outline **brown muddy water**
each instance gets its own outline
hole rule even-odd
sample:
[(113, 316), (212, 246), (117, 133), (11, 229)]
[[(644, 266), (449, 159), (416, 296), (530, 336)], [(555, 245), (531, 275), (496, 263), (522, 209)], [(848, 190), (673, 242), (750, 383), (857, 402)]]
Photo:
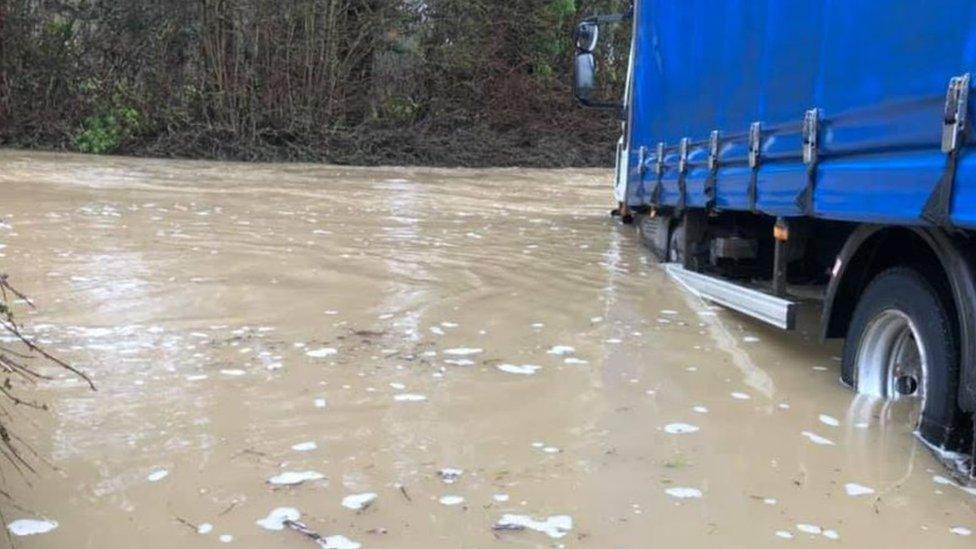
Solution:
[(235, 546), (256, 548), (315, 547), (316, 541), (283, 524), (287, 517), (322, 535), (325, 547), (766, 547), (804, 545), (974, 547), (976, 490), (961, 488), (925, 447), (875, 405), (858, 400), (838, 382), (838, 344), (818, 344), (812, 328), (788, 335), (699, 301), (678, 288), (638, 243), (634, 231), (607, 218), (610, 171), (386, 169), (143, 160), (0, 151), (0, 265), (38, 303), (38, 313), (21, 313), (37, 338), (93, 376), (98, 392), (63, 374), (34, 390), (52, 409), (50, 413), (17, 413), (19, 431), (52, 463), (24, 482), (7, 470), (4, 483), (20, 506), (2, 505), (5, 522), (18, 530), (58, 526), (45, 533), (11, 538), (18, 547), (150, 548)]

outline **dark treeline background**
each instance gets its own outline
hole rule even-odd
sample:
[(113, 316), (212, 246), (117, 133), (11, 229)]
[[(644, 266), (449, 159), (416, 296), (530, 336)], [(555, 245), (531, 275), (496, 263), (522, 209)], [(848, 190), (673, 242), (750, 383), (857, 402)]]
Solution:
[[(622, 11), (624, 0), (0, 0), (0, 145), (100, 153), (255, 160), (304, 160), (359, 164), (388, 164), (574, 166), (610, 164), (619, 126), (609, 115), (579, 108), (571, 98), (572, 30), (581, 16)], [(600, 77), (605, 93), (619, 96), (625, 74), (629, 27), (602, 28)]]

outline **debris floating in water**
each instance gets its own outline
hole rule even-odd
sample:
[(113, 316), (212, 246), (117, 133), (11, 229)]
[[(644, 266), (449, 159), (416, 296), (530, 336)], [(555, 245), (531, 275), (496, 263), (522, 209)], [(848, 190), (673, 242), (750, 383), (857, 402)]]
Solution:
[(809, 431), (802, 431), (801, 435), (805, 437), (815, 444), (822, 445), (836, 445), (833, 441)]
[(221, 374), (233, 377), (237, 377), (245, 375), (247, 373), (243, 370), (239, 369), (221, 369), (220, 372)]
[(665, 491), (669, 496), (680, 499), (697, 498), (702, 498), (702, 492), (696, 488), (686, 487), (672, 487), (665, 490)]
[(395, 401), (402, 402), (413, 402), (426, 401), (427, 399), (426, 395), (407, 393), (401, 393), (403, 394), (398, 394), (393, 397)]
[(455, 468), (442, 468), (437, 473), (440, 479), (446, 484), (452, 484), (458, 480), (463, 474), (463, 470)]
[(301, 514), (298, 509), (287, 507), (280, 507), (272, 510), (265, 518), (257, 520), (256, 524), (268, 530), (283, 530), (287, 521), (296, 521), (300, 519)]
[(323, 358), (336, 355), (338, 353), (337, 349), (329, 347), (323, 347), (316, 349), (307, 351), (306, 355), (313, 358)]
[(871, 488), (855, 483), (845, 483), (845, 490), (848, 495), (854, 497), (865, 495), (873, 494), (875, 491)]
[(699, 427), (697, 426), (685, 423), (671, 423), (664, 427), (665, 432), (672, 434), (684, 434), (693, 433), (699, 431)]
[(377, 494), (369, 492), (365, 493), (348, 495), (342, 499), (342, 506), (354, 510), (361, 510), (370, 506), (377, 498)]
[(963, 527), (954, 527), (950, 529), (951, 533), (962, 536), (969, 536), (973, 533), (969, 528)]
[(703, 414), (708, 413), (708, 411), (707, 407), (699, 405), (697, 405), (692, 408), (694, 412)]
[(149, 482), (157, 482), (167, 477), (169, 474), (168, 470), (163, 469), (159, 469), (152, 472), (146, 477)]
[(836, 427), (840, 425), (840, 421), (831, 416), (824, 414), (819, 414), (819, 421), (824, 424), (829, 426)]
[(528, 364), (524, 365), (500, 364), (496, 367), (502, 371), (508, 373), (520, 375), (533, 375), (542, 367), (535, 365)]
[(552, 538), (563, 538), (572, 528), (573, 523), (571, 517), (567, 515), (556, 515), (547, 517), (545, 520), (536, 520), (527, 515), (509, 514), (504, 514), (498, 522), (494, 525), (493, 529), (502, 531), (507, 530), (517, 531), (527, 529), (543, 533)]
[(588, 364), (588, 361), (586, 360), (574, 357), (566, 357), (563, 362), (569, 365), (583, 365)]
[(205, 522), (198, 525), (197, 529), (197, 533), (203, 535), (210, 533), (213, 529), (213, 524)]
[(314, 471), (286, 471), (270, 478), (267, 482), (273, 485), (286, 486), (297, 485), (307, 481), (321, 480), (325, 478), (324, 474)]
[(575, 352), (575, 348), (571, 346), (563, 345), (553, 345), (547, 352), (548, 354), (557, 355), (566, 355), (571, 354)]
[(459, 356), (468, 356), (478, 354), (484, 351), (480, 348), (452, 348), (443, 351), (444, 355)]
[(445, 495), (438, 499), (440, 503), (446, 506), (453, 506), (458, 505), (464, 502), (464, 497), (460, 496), (452, 495)]
[(8, 524), (8, 529), (13, 535), (20, 536), (27, 536), (47, 533), (58, 527), (58, 522), (53, 520), (33, 519), (19, 519)]
[(741, 392), (732, 392), (731, 394), (732, 398), (739, 400), (747, 400), (751, 399), (751, 396), (745, 393)]
[(223, 534), (219, 536), (219, 540), (223, 543), (229, 543), (233, 541), (233, 536), (229, 534)]
[(299, 451), (311, 451), (317, 449), (317, 443), (313, 441), (307, 441), (305, 442), (298, 443), (291, 446), (292, 450)]

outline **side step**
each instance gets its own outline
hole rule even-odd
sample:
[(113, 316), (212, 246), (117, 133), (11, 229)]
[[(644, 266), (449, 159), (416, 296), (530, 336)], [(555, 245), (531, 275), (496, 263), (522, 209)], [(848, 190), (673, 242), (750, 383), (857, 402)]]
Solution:
[(694, 294), (706, 300), (711, 301), (785, 330), (793, 330), (795, 326), (796, 306), (795, 302), (776, 297), (756, 290), (715, 277), (702, 274), (687, 270), (677, 263), (666, 263), (662, 265), (669, 275)]

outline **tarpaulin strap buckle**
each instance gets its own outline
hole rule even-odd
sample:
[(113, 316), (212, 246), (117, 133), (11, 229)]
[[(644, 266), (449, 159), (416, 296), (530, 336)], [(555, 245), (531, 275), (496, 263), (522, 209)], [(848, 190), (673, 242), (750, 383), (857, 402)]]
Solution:
[(679, 195), (676, 207), (677, 212), (683, 212), (686, 206), (686, 197), (687, 193), (686, 182), (686, 176), (688, 168), (688, 158), (690, 139), (686, 137), (680, 139), (679, 146), (678, 175), (678, 187)]
[(665, 146), (664, 142), (659, 142), (656, 147), (655, 170), (656, 179), (654, 188), (653, 188), (651, 200), (652, 205), (656, 207), (660, 206), (661, 189), (662, 185), (662, 179), (664, 172), (664, 152)]
[(946, 228), (951, 228), (951, 210), (958, 156), (968, 134), (968, 97), (970, 86), (970, 72), (950, 79), (947, 89), (942, 126), (941, 151), (947, 155), (944, 170), (923, 208), (921, 217), (932, 224)]
[(748, 144), (748, 161), (751, 171), (748, 189), (748, 195), (749, 209), (753, 212), (757, 212), (757, 187), (758, 171), (760, 166), (761, 154), (761, 123), (757, 121), (751, 124), (749, 129)]
[(808, 216), (814, 216), (814, 194), (817, 176), (820, 122), (820, 109), (815, 108), (805, 111), (801, 128), (802, 142), (802, 158), (806, 168), (806, 185), (796, 199), (797, 206)]
[(714, 210), (716, 199), (716, 187), (719, 164), (720, 135), (718, 130), (713, 130), (710, 135), (708, 153), (708, 168), (709, 172), (704, 184), (704, 194), (706, 199), (705, 210)]

